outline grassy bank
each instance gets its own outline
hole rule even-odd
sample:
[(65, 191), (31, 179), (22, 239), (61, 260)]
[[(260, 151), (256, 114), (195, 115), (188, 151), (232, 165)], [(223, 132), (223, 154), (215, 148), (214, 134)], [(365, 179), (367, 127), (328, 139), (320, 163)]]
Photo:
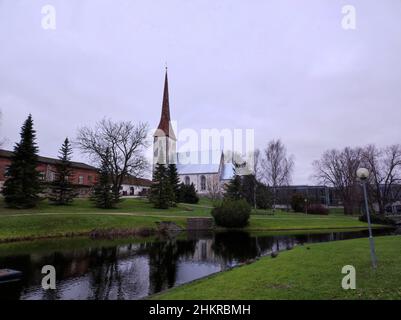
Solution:
[[(94, 207), (89, 200), (76, 200), (71, 206), (54, 206), (44, 201), (35, 209), (20, 210), (5, 208), (4, 204), (0, 202), (0, 241), (22, 238), (64, 236), (72, 233), (77, 234), (85, 234), (94, 229), (104, 229), (117, 228), (130, 229), (141, 228), (154, 228), (157, 222), (164, 221), (174, 222), (185, 229), (187, 217), (210, 217), (212, 203), (204, 199), (197, 205), (180, 204), (176, 207), (165, 210), (155, 209), (146, 199), (126, 199), (120, 203), (118, 208), (110, 210), (103, 210)], [(273, 215), (269, 211), (264, 215), (259, 211), (251, 216), (250, 222), (247, 231), (286, 230), (337, 229), (344, 228), (366, 228), (366, 223), (358, 221), (357, 217), (352, 217), (336, 214), (331, 214), (327, 216), (316, 216), (297, 213), (289, 213), (282, 211), (278, 211)]]
[[(292, 250), (283, 252), (276, 258), (265, 257), (255, 263), (237, 268), (182, 286), (152, 297), (154, 299), (202, 299), (206, 300), (223, 299), (401, 299), (401, 257), (400, 253), (401, 243), (401, 236), (376, 237), (376, 245), (379, 264), (377, 271), (373, 271), (370, 264), (368, 239), (359, 239), (308, 245), (296, 247)], [(344, 290), (341, 286), (341, 281), (344, 276), (341, 271), (344, 265), (353, 265), (356, 269), (356, 290)]]

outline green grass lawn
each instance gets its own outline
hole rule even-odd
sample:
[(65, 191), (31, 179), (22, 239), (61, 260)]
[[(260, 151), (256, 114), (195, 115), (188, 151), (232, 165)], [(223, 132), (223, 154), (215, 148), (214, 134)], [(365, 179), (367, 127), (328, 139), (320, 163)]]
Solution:
[[(108, 210), (95, 208), (88, 199), (76, 199), (72, 205), (66, 206), (54, 206), (43, 200), (37, 208), (20, 210), (5, 208), (4, 204), (0, 201), (0, 241), (12, 238), (54, 236), (61, 236), (70, 233), (85, 233), (94, 229), (117, 228), (134, 228), (147, 227), (152, 228), (156, 226), (156, 222), (163, 221), (172, 221), (185, 228), (187, 217), (210, 217), (212, 202), (207, 199), (201, 199), (200, 203), (195, 205), (185, 204), (180, 204), (176, 207), (166, 210), (156, 209), (145, 199), (137, 199), (129, 198), (122, 201), (116, 209)], [(261, 214), (261, 209), (252, 214), (249, 225), (246, 229), (250, 231), (257, 230), (297, 230), (353, 228), (366, 228), (366, 223), (358, 221), (357, 217), (352, 217), (336, 214), (332, 214), (325, 216), (307, 215), (299, 213), (290, 213), (277, 210), (273, 216), (270, 211), (263, 211), (267, 214)]]
[(121, 201), (115, 209), (108, 210), (96, 208), (90, 200), (86, 199), (75, 199), (71, 205), (65, 206), (60, 206), (49, 204), (49, 202), (45, 200), (41, 201), (37, 207), (33, 209), (16, 209), (6, 208), (2, 199), (0, 199), (0, 216), (4, 215), (21, 214), (50, 213), (103, 213), (107, 212), (114, 213), (112, 212), (125, 213), (140, 213), (179, 214), (188, 215), (188, 211), (193, 215), (202, 215), (210, 212), (210, 209), (200, 206), (181, 204), (174, 208), (170, 208), (169, 210), (155, 209), (148, 200), (139, 198), (126, 198)]
[[(227, 299), (366, 299), (401, 299), (401, 236), (376, 237), (376, 248), (378, 259), (378, 269), (373, 271), (370, 264), (370, 259), (368, 238), (308, 245), (295, 247), (293, 250), (281, 252), (277, 258), (266, 257), (252, 264), (237, 268), (205, 278), (152, 297), (154, 299), (199, 299), (204, 300)], [(353, 265), (356, 269), (356, 290), (344, 290), (341, 286), (341, 281), (344, 276), (341, 271), (344, 265)]]

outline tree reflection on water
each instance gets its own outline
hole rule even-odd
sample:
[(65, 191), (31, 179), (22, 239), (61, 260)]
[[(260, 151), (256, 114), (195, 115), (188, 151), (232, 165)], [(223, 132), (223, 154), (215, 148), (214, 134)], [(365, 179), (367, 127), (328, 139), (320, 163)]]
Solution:
[[(244, 232), (199, 232), (195, 233), (187, 233), (185, 237), (180, 236), (139, 243), (131, 243), (107, 246), (95, 240), (91, 244), (81, 248), (68, 250), (52, 250), (45, 252), (13, 255), (0, 257), (0, 267), (23, 271), (22, 281), (6, 284), (0, 284), (0, 299), (93, 299), (97, 300), (114, 299), (138, 299), (209, 274), (226, 269), (239, 263), (247, 262), (259, 256), (268, 254), (274, 251), (289, 249), (298, 244), (346, 239), (366, 236), (366, 232), (284, 235), (273, 236), (252, 234)], [(57, 273), (57, 289), (45, 291), (41, 287), (42, 275), (41, 270), (44, 265), (54, 265)], [(72, 241), (65, 239), (52, 241), (58, 243)]]

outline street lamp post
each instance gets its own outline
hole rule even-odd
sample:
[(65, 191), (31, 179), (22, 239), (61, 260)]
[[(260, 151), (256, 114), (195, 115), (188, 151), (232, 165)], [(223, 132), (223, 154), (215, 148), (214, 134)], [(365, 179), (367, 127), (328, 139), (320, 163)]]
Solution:
[(377, 260), (375, 252), (375, 246), (373, 237), (372, 232), (371, 222), (369, 210), (367, 194), (366, 185), (367, 180), (369, 176), (369, 172), (368, 169), (364, 168), (359, 168), (357, 171), (357, 177), (361, 180), (363, 189), (364, 195), (365, 206), (368, 224), (369, 234), (370, 249), (372, 264), (373, 268), (376, 269), (377, 265)]
[(307, 198), (304, 199), (305, 205), (305, 213), (307, 216), (308, 212), (308, 206), (307, 202), (308, 202)]

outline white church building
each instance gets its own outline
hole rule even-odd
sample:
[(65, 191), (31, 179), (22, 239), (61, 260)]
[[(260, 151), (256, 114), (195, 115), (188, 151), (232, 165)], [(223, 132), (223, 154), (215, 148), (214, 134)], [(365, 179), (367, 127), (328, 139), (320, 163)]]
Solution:
[(153, 153), (153, 165), (158, 163), (167, 164), (176, 163), (178, 173), (181, 182), (188, 185), (193, 183), (198, 193), (203, 194), (218, 193), (222, 191), (225, 184), (229, 182), (234, 176), (234, 166), (232, 162), (225, 158), (222, 150), (210, 150), (191, 152), (192, 151), (177, 153), (177, 140), (171, 123), (170, 116), (169, 96), (167, 71), (166, 69), (164, 88), (161, 117), (158, 127), (154, 134)]

